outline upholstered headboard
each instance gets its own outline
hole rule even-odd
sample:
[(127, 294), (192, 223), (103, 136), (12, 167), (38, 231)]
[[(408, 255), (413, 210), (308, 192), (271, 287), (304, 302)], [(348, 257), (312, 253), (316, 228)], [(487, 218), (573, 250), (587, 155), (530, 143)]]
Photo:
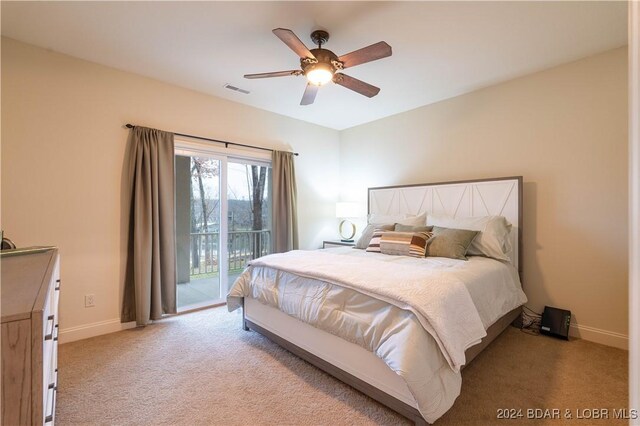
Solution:
[(466, 217), (497, 215), (504, 216), (512, 225), (511, 237), (514, 250), (513, 261), (516, 268), (522, 273), (522, 176), (484, 179), (463, 181), (431, 183), (368, 188), (368, 213), (389, 214), (405, 213), (415, 215), (425, 212), (435, 214), (445, 214), (453, 216)]

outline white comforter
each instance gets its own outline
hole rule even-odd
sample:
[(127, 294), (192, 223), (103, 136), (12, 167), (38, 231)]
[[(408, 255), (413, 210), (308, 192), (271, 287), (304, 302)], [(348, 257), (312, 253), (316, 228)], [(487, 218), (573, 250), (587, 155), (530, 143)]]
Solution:
[(489, 259), (473, 257), (468, 262), (439, 258), (420, 259), (369, 253), (346, 248), (311, 252), (297, 251), (256, 259), (238, 279), (228, 295), (229, 310), (238, 309), (243, 297), (252, 297), (301, 320), (359, 345), (375, 353), (405, 380), (417, 403), (419, 409), (428, 422), (434, 421), (450, 408), (460, 391), (461, 380), (459, 369), (465, 362), (464, 351), (485, 336), (485, 329), (504, 314), (526, 302), (514, 267)]

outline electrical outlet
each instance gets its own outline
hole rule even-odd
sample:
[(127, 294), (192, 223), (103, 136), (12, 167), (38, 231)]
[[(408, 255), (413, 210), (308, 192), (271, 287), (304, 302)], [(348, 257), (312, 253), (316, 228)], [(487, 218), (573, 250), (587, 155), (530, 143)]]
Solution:
[(85, 295), (85, 308), (92, 307), (96, 306), (95, 305), (95, 296), (92, 294), (88, 294), (90, 295)]

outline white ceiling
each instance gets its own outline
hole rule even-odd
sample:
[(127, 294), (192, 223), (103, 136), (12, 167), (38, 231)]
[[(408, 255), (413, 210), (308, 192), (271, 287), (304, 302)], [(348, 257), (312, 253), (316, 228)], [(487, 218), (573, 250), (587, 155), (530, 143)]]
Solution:
[[(343, 129), (428, 104), (546, 68), (625, 45), (627, 36), (627, 2), (14, 2), (2, 1), (2, 35), (84, 59), (332, 128)], [(304, 77), (287, 77), (259, 80), (245, 80), (243, 74), (294, 69), (299, 65), (298, 57), (270, 32), (277, 27), (290, 28), (310, 47), (309, 33), (315, 29), (326, 29), (332, 37), (325, 47), (340, 55), (382, 40), (392, 45), (394, 56), (346, 70), (347, 74), (382, 88), (380, 95), (370, 99), (331, 83), (321, 88), (314, 105), (299, 106), (305, 83)], [(252, 91), (246, 95), (223, 88), (225, 82)]]

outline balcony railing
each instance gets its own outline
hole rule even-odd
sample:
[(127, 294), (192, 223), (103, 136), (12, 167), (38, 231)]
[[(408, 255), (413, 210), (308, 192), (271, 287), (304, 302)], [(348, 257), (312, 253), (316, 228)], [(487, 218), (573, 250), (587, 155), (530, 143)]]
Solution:
[[(230, 231), (228, 234), (228, 251), (229, 255), (228, 264), (228, 272), (243, 270), (248, 261), (265, 255), (269, 254), (271, 250), (271, 237), (270, 230), (248, 230), (246, 231)], [(190, 238), (191, 248), (190, 271), (190, 276), (199, 276), (209, 274), (217, 275), (219, 272), (219, 232), (208, 232), (206, 233), (191, 233)]]

